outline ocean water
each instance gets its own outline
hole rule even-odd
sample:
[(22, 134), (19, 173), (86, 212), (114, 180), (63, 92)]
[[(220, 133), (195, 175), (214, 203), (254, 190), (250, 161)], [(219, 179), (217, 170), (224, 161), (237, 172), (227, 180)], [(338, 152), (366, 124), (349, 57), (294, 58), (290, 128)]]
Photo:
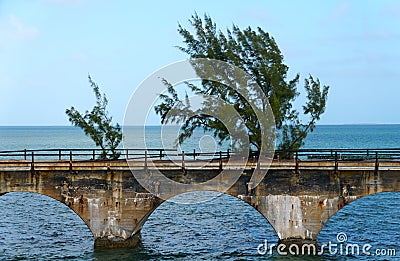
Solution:
[[(218, 260), (277, 260), (286, 259), (275, 252), (271, 255), (260, 255), (257, 251), (258, 246), (266, 241), (271, 244), (277, 243), (278, 238), (271, 226), (256, 210), (238, 199), (227, 195), (218, 196), (214, 200), (194, 205), (184, 205), (168, 202), (163, 203), (149, 218), (142, 230), (142, 244), (135, 249), (113, 250), (98, 250), (93, 248), (94, 241), (90, 231), (81, 219), (62, 203), (42, 195), (30, 193), (9, 193), (0, 197), (0, 260)], [(318, 236), (319, 244), (337, 243), (337, 234), (345, 233), (348, 239), (348, 243), (361, 245), (370, 244), (373, 254), (377, 249), (381, 254), (394, 250), (396, 256), (347, 256), (343, 253), (331, 254), (327, 253), (321, 256), (301, 257), (289, 257), (293, 260), (400, 260), (400, 206), (399, 193), (381, 193), (358, 200), (345, 207), (332, 218)], [(305, 147), (310, 148), (400, 148), (400, 125), (341, 125), (339, 126), (319, 126), (307, 139)], [(0, 150), (34, 149), (45, 148), (94, 148), (93, 144), (79, 129), (71, 127), (0, 127)], [(148, 145), (160, 147), (159, 128), (153, 127), (146, 132)], [(201, 149), (202, 145), (200, 133), (196, 138), (181, 148), (189, 150), (193, 147)], [(166, 147), (172, 146), (173, 131), (167, 130), (165, 134)], [(208, 146), (219, 147), (207, 137), (202, 140)], [(197, 195), (189, 193), (181, 196), (192, 197)]]

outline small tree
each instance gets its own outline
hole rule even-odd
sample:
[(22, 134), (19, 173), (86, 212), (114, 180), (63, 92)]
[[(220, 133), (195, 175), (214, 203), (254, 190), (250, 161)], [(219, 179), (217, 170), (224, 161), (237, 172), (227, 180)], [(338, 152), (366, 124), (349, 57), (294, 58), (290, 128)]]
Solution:
[(107, 107), (108, 101), (105, 94), (101, 95), (98, 85), (93, 81), (89, 74), (88, 79), (96, 98), (96, 104), (90, 112), (86, 111), (83, 115), (73, 107), (66, 109), (66, 113), (69, 118), (69, 120), (73, 125), (81, 128), (87, 136), (88, 136), (94, 141), (95, 145), (101, 147), (102, 152), (99, 156), (100, 159), (119, 159), (120, 153), (116, 150), (122, 139), (122, 133), (120, 125), (117, 123), (114, 127), (112, 124), (112, 117), (108, 115)]
[[(292, 151), (298, 149), (304, 144), (304, 140), (309, 132), (313, 131), (316, 123), (325, 110), (329, 86), (321, 86), (319, 80), (314, 78), (310, 75), (305, 81), (305, 89), (307, 93), (307, 100), (302, 109), (303, 117), (300, 117), (300, 113), (292, 106), (298, 94), (297, 87), (300, 78), (297, 74), (293, 79), (287, 80), (288, 67), (283, 63), (283, 57), (273, 37), (258, 27), (256, 31), (249, 27), (243, 30), (234, 25), (232, 30), (227, 30), (226, 34), (218, 30), (215, 23), (206, 14), (203, 21), (196, 13), (190, 21), (194, 30), (194, 34), (179, 25), (178, 32), (183, 38), (185, 46), (177, 47), (191, 58), (206, 58), (219, 60), (233, 64), (246, 72), (260, 87), (269, 100), (269, 104), (274, 114), (279, 143), (277, 148), (286, 151), (282, 156), (286, 158), (293, 156)], [(246, 122), (245, 123), (252, 146), (259, 150), (262, 138), (259, 121), (247, 102), (225, 85), (203, 80), (200, 86), (187, 84), (188, 88), (195, 94), (216, 95), (232, 105)], [(215, 136), (225, 140), (229, 134), (226, 128), (216, 119), (207, 115), (197, 115), (192, 117), (183, 119), (184, 123), (179, 140), (181, 142), (192, 135), (195, 129), (200, 128), (213, 131)], [(171, 109), (184, 103), (184, 99), (180, 100), (173, 86), (168, 86), (168, 93), (160, 96), (162, 103), (156, 106), (154, 111), (162, 117), (162, 123), (172, 121), (178, 114), (170, 113)]]

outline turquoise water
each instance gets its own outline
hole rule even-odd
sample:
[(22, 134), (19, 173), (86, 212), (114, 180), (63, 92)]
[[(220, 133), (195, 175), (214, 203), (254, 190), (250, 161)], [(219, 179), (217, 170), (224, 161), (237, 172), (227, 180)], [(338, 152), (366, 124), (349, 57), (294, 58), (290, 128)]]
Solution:
[[(400, 148), (400, 125), (324, 125), (316, 127), (316, 130), (307, 137), (304, 148)], [(47, 148), (95, 148), (93, 142), (83, 134), (79, 128), (68, 126), (46, 127), (10, 127), (0, 126), (0, 150), (40, 149)], [(145, 142), (141, 142), (144, 138), (137, 135), (138, 130), (143, 127), (129, 127), (127, 132), (128, 136), (128, 141), (127, 147), (138, 147), (144, 143), (150, 148), (159, 148), (163, 146), (166, 148), (174, 148), (175, 135), (177, 128), (173, 127), (165, 127), (163, 133), (160, 127), (153, 126), (146, 129)], [(199, 142), (204, 133), (200, 132), (196, 132), (194, 139), (190, 140), (183, 145), (183, 149), (191, 151), (194, 148), (200, 149)], [(209, 136), (202, 140), (210, 144)]]
[(315, 131), (308, 136), (306, 140), (305, 148), (400, 148), (400, 125), (326, 125), (322, 126), (318, 126)]
[[(136, 249), (122, 250), (94, 250), (91, 232), (82, 221), (67, 207), (61, 203), (44, 196), (30, 193), (10, 193), (0, 197), (0, 260), (180, 260), (214, 260), (218, 259), (233, 260), (279, 260), (285, 258), (275, 254), (262, 256), (258, 254), (257, 247), (266, 241), (276, 243), (278, 239), (274, 231), (267, 221), (255, 210), (238, 199), (225, 195), (218, 197), (211, 201), (195, 205), (183, 205), (167, 202), (161, 205), (149, 218), (142, 230), (142, 245)], [(362, 257), (326, 254), (320, 257), (298, 257), (297, 260), (346, 260), (350, 259), (373, 260), (400, 260), (400, 208), (399, 193), (382, 193), (364, 198), (348, 205), (330, 220), (318, 237), (320, 244), (336, 241), (337, 234), (341, 232), (346, 233), (349, 242), (353, 244), (371, 244), (373, 250), (396, 250), (396, 257), (383, 256)], [(305, 148), (400, 148), (400, 125), (343, 125), (341, 126), (318, 126), (315, 132), (308, 137)], [(51, 148), (69, 148), (73, 147), (92, 148), (93, 144), (84, 136), (80, 130), (72, 127), (0, 127), (0, 150)], [(157, 137), (158, 129), (153, 127), (149, 132), (149, 141), (155, 146), (161, 144)], [(193, 141), (186, 146), (199, 146), (198, 139)]]

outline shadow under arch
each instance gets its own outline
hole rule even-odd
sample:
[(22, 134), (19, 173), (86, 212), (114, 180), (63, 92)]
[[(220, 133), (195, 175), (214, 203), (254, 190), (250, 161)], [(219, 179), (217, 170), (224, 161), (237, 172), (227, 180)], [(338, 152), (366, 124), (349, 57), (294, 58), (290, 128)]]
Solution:
[(35, 192), (6, 192), (0, 196), (0, 255), (12, 259), (16, 258), (29, 259), (46, 259), (56, 256), (60, 258), (68, 257), (81, 258), (92, 252), (94, 239), (91, 231), (82, 218), (62, 202), (47, 195)]
[(319, 233), (318, 238), (319, 244), (326, 244), (330, 242), (338, 244), (338, 234), (346, 235), (346, 242), (362, 244), (370, 244), (374, 247), (396, 248), (398, 253), (400, 251), (398, 244), (400, 241), (400, 205), (400, 192), (381, 192), (369, 195), (358, 198), (352, 201), (332, 215)]
[(192, 204), (182, 204), (169, 201), (165, 201), (156, 207), (145, 222), (141, 233), (142, 237), (142, 247), (159, 253), (170, 254), (181, 254), (187, 257), (194, 256), (199, 253), (210, 251), (214, 256), (210, 256), (209, 258), (217, 257), (221, 255), (231, 255), (232, 253), (253, 255), (257, 256), (257, 246), (267, 240), (271, 242), (278, 242), (278, 237), (274, 229), (267, 219), (252, 206), (238, 197), (228, 194), (212, 191), (197, 191), (179, 194), (172, 199), (183, 198), (189, 202), (193, 198), (203, 197), (212, 199), (200, 203)]

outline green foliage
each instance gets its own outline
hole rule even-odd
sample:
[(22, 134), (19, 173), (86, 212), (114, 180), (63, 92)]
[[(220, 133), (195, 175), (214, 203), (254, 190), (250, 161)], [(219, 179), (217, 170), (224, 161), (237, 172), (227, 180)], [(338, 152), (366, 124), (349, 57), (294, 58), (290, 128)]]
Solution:
[(102, 153), (99, 156), (100, 159), (119, 159), (120, 153), (116, 150), (122, 139), (122, 133), (120, 125), (117, 123), (114, 127), (112, 124), (112, 117), (109, 116), (107, 109), (108, 101), (105, 94), (101, 95), (98, 85), (93, 81), (89, 74), (88, 78), (96, 99), (96, 104), (90, 112), (86, 111), (83, 115), (73, 107), (66, 109), (66, 113), (69, 118), (69, 121), (75, 126), (79, 127), (84, 131), (85, 135), (89, 136), (94, 142), (98, 146), (102, 149)]
[[(204, 21), (196, 14), (189, 20), (194, 30), (194, 34), (179, 25), (178, 32), (183, 37), (184, 47), (177, 47), (192, 58), (204, 58), (215, 59), (230, 63), (240, 68), (250, 75), (255, 82), (259, 85), (267, 98), (274, 114), (279, 143), (276, 148), (287, 151), (284, 157), (289, 157), (293, 155), (290, 151), (299, 149), (303, 144), (308, 132), (313, 131), (316, 123), (325, 109), (329, 86), (321, 86), (318, 79), (314, 79), (311, 75), (305, 81), (305, 87), (307, 94), (307, 100), (303, 108), (303, 117), (292, 105), (298, 96), (297, 87), (300, 77), (298, 73), (293, 79), (287, 80), (288, 67), (283, 63), (283, 57), (273, 37), (258, 27), (256, 31), (249, 27), (242, 30), (234, 24), (232, 30), (227, 30), (225, 34), (217, 28), (210, 16), (205, 15)], [(231, 104), (236, 109), (240, 116), (244, 119), (252, 147), (259, 151), (261, 140), (260, 123), (252, 109), (243, 97), (225, 85), (216, 82), (202, 81), (201, 87), (190, 84), (186, 84), (193, 93), (207, 95), (215, 95)], [(201, 127), (208, 131), (213, 131), (215, 136), (223, 140), (227, 139), (229, 134), (225, 126), (218, 120), (207, 115), (198, 114), (184, 119), (179, 142), (191, 136), (194, 130)], [(172, 122), (179, 120), (178, 114), (169, 112), (174, 108), (178, 108), (179, 103), (184, 106), (184, 100), (180, 101), (178, 95), (173, 86), (168, 86), (167, 94), (161, 95), (162, 103), (155, 107), (156, 113), (160, 115), (163, 123)], [(260, 107), (262, 111), (268, 103), (264, 101)]]

